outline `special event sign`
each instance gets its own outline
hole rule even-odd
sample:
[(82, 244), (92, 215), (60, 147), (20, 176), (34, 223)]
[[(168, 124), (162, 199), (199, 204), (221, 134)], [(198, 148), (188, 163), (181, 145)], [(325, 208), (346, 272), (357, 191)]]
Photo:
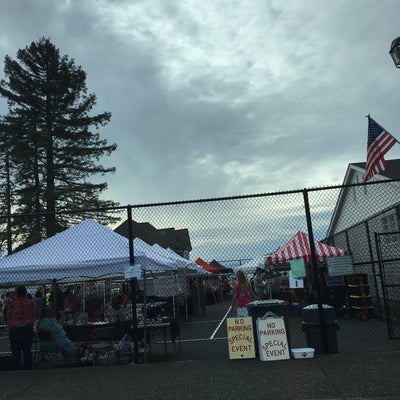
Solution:
[(290, 359), (290, 350), (288, 344), (285, 323), (283, 317), (267, 317), (266, 319), (257, 319), (257, 330), (260, 361), (272, 361), (277, 360)]
[(227, 330), (229, 353), (229, 359), (238, 359), (255, 358), (254, 335), (253, 330), (252, 317), (243, 317), (241, 318), (227, 318)]

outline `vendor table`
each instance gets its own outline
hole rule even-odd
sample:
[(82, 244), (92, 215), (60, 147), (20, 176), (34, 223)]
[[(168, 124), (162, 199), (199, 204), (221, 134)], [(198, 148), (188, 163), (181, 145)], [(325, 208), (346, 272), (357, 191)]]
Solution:
[[(149, 344), (151, 349), (151, 343), (152, 345), (151, 339), (153, 336), (155, 330), (161, 329), (163, 333), (164, 351), (165, 362), (167, 359), (167, 331), (169, 327), (170, 329), (171, 323), (169, 322), (154, 322), (156, 323), (149, 324), (145, 326), (146, 325), (138, 325), (138, 329), (143, 331), (150, 330), (150, 339)], [(144, 332), (143, 335), (144, 337)]]
[[(115, 340), (119, 340), (126, 334), (132, 335), (132, 321), (121, 321), (113, 323), (99, 322), (89, 323), (86, 325), (66, 325), (64, 328), (68, 338), (74, 342), (80, 342), (86, 340), (92, 336), (93, 331), (99, 328), (110, 327), (116, 327), (116, 335)], [(155, 330), (162, 330), (163, 335), (163, 339), (165, 360), (167, 360), (167, 332), (171, 327), (171, 321), (161, 322), (156, 322), (150, 323), (141, 323), (137, 325), (139, 340), (142, 340), (146, 336), (146, 340), (150, 347)]]
[(92, 335), (94, 330), (99, 328), (108, 327), (112, 326), (116, 328), (116, 335), (115, 339), (120, 340), (124, 334), (129, 332), (124, 331), (129, 329), (132, 321), (124, 321), (120, 323), (114, 323), (98, 322), (90, 323), (83, 325), (65, 325), (64, 329), (69, 339), (74, 342), (78, 342), (84, 340)]

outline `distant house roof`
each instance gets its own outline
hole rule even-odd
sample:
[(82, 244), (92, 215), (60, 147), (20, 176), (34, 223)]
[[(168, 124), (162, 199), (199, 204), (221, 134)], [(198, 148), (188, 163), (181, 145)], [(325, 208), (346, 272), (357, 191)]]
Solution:
[(190, 237), (188, 229), (178, 229), (180, 230), (175, 230), (175, 234), (177, 239), (177, 246), (181, 248), (182, 250), (186, 250), (191, 251), (192, 249)]
[[(387, 165), (387, 169), (380, 173), (376, 175), (379, 175), (385, 177), (389, 179), (396, 179), (400, 178), (400, 159), (394, 159), (390, 160), (386, 160)], [(361, 169), (365, 171), (366, 167), (366, 163), (364, 162), (358, 162), (356, 163), (350, 163), (349, 166), (354, 166)]]
[[(170, 248), (180, 255), (184, 255), (184, 252), (188, 252), (192, 250), (188, 229), (181, 229), (177, 230), (174, 228), (166, 228), (158, 229), (149, 223), (147, 222), (140, 222), (132, 221), (133, 238), (138, 237), (150, 245), (157, 244), (164, 248)], [(128, 220), (126, 220), (114, 230), (122, 236), (129, 238), (129, 231)]]
[(158, 243), (161, 246), (165, 248), (176, 248), (177, 244), (176, 232), (174, 228), (164, 228), (162, 229), (155, 229), (155, 233), (154, 242), (150, 244)]

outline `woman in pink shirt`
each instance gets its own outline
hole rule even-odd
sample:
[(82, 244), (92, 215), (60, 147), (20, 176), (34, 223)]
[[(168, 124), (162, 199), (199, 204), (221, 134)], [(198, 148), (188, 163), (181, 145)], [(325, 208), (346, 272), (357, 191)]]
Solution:
[(35, 319), (35, 301), (27, 297), (27, 290), (25, 286), (18, 286), (16, 289), (16, 295), (8, 306), (7, 315), (7, 321), (9, 328), (9, 337), (12, 355), (12, 364), (14, 370), (25, 369), (32, 369), (32, 354), (33, 332), (33, 327)]
[(236, 275), (236, 279), (234, 283), (233, 288), (234, 294), (232, 302), (232, 306), (236, 305), (237, 311), (237, 317), (244, 317), (248, 316), (247, 305), (253, 300), (257, 298), (252, 288), (250, 283), (242, 270), (238, 270)]

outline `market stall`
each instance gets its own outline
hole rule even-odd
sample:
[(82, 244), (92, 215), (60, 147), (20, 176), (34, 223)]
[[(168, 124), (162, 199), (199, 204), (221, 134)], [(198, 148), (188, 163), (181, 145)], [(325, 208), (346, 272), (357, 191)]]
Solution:
[[(305, 265), (311, 263), (311, 250), (307, 234), (299, 230), (285, 245), (266, 258), (266, 263), (270, 265), (288, 264), (290, 260), (302, 258), (304, 259)], [(315, 247), (315, 252), (319, 262), (325, 262), (328, 257), (344, 256), (349, 254), (347, 250), (328, 245), (319, 241), (314, 241)]]
[[(304, 281), (304, 287), (300, 289), (294, 289), (290, 287), (290, 271), (284, 272), (280, 278), (279, 285), (281, 293), (281, 297), (285, 300), (293, 302), (307, 302), (313, 298), (313, 277), (310, 271), (310, 267), (312, 260), (311, 249), (307, 234), (299, 230), (291, 239), (275, 252), (266, 257), (266, 265), (270, 267), (288, 266), (292, 261), (302, 259), (306, 267), (307, 274)], [(319, 241), (314, 241), (315, 248), (315, 252), (319, 266), (319, 273), (321, 284), (325, 289), (324, 294), (327, 298), (328, 292), (327, 286), (334, 280), (329, 280), (326, 267), (324, 266), (328, 258), (348, 256), (349, 254), (346, 249), (341, 249), (337, 247), (328, 245)], [(336, 284), (334, 293), (338, 295), (331, 297), (331, 301), (339, 300), (339, 295), (342, 299), (341, 291)]]
[[(153, 329), (163, 316), (152, 309), (156, 295), (163, 297), (174, 297), (187, 292), (186, 275), (196, 274), (199, 268), (193, 265), (191, 270), (182, 260), (176, 259), (171, 253), (161, 252), (137, 238), (134, 241), (134, 265), (140, 270), (138, 292), (142, 296), (143, 306), (136, 316), (128, 306), (131, 282), (125, 282), (125, 273), (131, 266), (129, 248), (129, 240), (94, 220), (89, 219), (34, 245), (15, 253), (0, 260), (0, 287), (11, 288), (20, 283), (30, 287), (49, 287), (51, 280), (56, 280), (64, 289), (71, 289), (76, 293), (79, 287), (82, 309), (68, 321), (63, 321), (71, 332), (75, 329), (86, 330), (101, 324), (111, 324), (124, 321), (130, 326), (137, 316), (143, 316), (137, 325), (137, 329), (142, 330)], [(109, 320), (108, 312), (114, 307), (112, 297), (114, 284), (117, 284), (117, 294), (121, 297), (121, 301), (115, 304), (118, 310), (123, 309), (127, 315), (119, 316), (115, 322)], [(148, 292), (154, 295), (152, 300), (147, 302), (146, 284), (142, 282), (147, 279)], [(89, 309), (95, 302), (95, 309), (89, 317)], [(149, 311), (153, 311), (153, 317), (149, 316)], [(169, 322), (162, 322), (164, 327)]]

